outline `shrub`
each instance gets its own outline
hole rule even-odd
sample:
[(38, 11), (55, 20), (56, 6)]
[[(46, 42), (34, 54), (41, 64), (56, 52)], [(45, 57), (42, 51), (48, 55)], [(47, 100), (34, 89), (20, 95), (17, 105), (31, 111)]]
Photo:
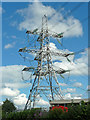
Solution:
[(61, 115), (65, 113), (63, 111), (60, 107), (59, 109), (55, 108), (52, 110), (50, 110), (47, 118), (52, 119), (61, 119)]
[(56, 109), (60, 109), (60, 107), (63, 111), (64, 112), (68, 112), (68, 108), (63, 106), (54, 106), (53, 105), (52, 110)]
[(48, 111), (42, 111), (41, 109), (37, 109), (36, 107), (36, 109), (26, 110), (19, 112), (12, 112), (7, 114), (7, 116), (4, 112), (3, 115), (1, 116), (3, 116), (2, 120), (44, 120), (42, 119), (48, 120), (52, 120), (50, 119), (55, 120), (89, 120), (90, 118), (90, 104), (89, 104), (86, 106), (84, 102), (81, 102), (81, 105), (75, 105), (77, 106), (73, 105), (68, 107), (68, 112), (64, 112), (61, 108), (56, 109), (55, 107), (54, 109), (47, 112)]

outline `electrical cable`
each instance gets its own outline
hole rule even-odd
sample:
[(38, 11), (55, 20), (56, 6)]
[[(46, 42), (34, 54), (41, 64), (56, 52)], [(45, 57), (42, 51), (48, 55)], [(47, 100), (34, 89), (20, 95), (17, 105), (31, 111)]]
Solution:
[[(67, 17), (70, 13), (74, 13), (73, 12), (84, 4), (84, 2), (80, 2), (76, 7), (71, 10), (71, 12), (69, 12), (63, 16), (63, 18)], [(51, 29), (55, 27), (55, 26), (59, 24), (55, 24), (51, 26), (53, 27), (49, 29)], [(61, 22), (63, 21), (62, 19)], [(82, 0), (84, 1), (86, 0)]]

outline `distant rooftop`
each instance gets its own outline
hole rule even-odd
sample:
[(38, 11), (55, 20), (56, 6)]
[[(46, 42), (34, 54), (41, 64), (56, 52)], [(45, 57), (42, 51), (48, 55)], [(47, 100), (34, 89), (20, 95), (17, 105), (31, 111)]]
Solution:
[(56, 100), (50, 101), (50, 105), (61, 104), (69, 104), (73, 102), (74, 103), (80, 103), (81, 101), (85, 101), (83, 102), (88, 103), (90, 100), (90, 99), (69, 99), (71, 100), (67, 99), (69, 100), (63, 99), (59, 100)]

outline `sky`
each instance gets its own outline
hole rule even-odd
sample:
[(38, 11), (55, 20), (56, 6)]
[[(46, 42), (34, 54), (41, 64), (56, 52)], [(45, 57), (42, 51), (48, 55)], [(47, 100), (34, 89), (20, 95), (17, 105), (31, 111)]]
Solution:
[[(65, 80), (59, 81), (65, 99), (83, 98), (87, 98), (88, 96), (87, 91), (89, 87), (88, 84), (88, 30), (88, 2), (84, 3), (76, 2), (75, 3), (69, 2), (66, 3), (62, 2), (43, 2), (45, 3), (37, 2), (7, 2), (3, 2), (1, 7), (0, 5), (0, 15), (2, 11), (2, 67), (0, 67), (0, 69), (2, 72), (2, 89), (0, 90), (0, 94), (2, 97), (2, 99), (0, 99), (0, 102), (4, 101), (7, 98), (13, 101), (16, 106), (20, 109), (23, 109), (28, 97), (29, 91), (30, 88), (32, 84), (30, 82), (26, 82), (22, 80), (22, 76), (21, 73), (22, 69), (26, 66), (30, 66), (29, 62), (24, 60), (19, 54), (18, 51), (19, 49), (24, 47), (28, 44), (26, 32), (28, 30), (33, 30), (36, 28), (40, 28), (42, 20), (43, 15), (46, 14), (48, 18), (48, 29), (57, 33), (59, 33), (64, 32), (64, 36), (61, 40), (62, 44), (63, 44), (64, 48), (60, 46), (60, 45), (56, 40), (51, 38), (50, 41), (50, 47), (51, 51), (64, 52), (77, 52), (84, 49), (84, 51), (74, 55), (70, 57), (71, 63), (64, 59), (59, 56), (58, 57), (54, 56), (52, 56), (53, 64), (56, 70), (60, 67), (62, 68), (71, 70), (70, 75), (65, 75)], [(47, 100), (42, 98), (39, 98), (39, 100), (38, 105), (43, 106), (48, 106), (49, 104)], [(28, 74), (24, 76), (28, 79)]]

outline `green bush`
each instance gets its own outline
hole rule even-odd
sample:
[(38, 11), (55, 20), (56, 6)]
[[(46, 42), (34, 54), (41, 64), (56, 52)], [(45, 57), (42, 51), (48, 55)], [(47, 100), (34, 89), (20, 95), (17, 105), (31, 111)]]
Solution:
[(60, 119), (61, 120), (61, 118), (64, 113), (62, 109), (61, 108), (57, 109), (55, 108), (54, 110), (50, 110), (47, 118), (52, 119)]
[(90, 104), (87, 105), (87, 107), (83, 101), (82, 100), (81, 105), (72, 105), (68, 107), (68, 112), (63, 112), (63, 110), (61, 109), (57, 109), (51, 110), (47, 112), (48, 111), (42, 111), (41, 109), (37, 109), (36, 107), (36, 109), (26, 110), (19, 112), (12, 112), (7, 114), (3, 113), (2, 116), (2, 120), (44, 120), (42, 119), (48, 120), (52, 120), (50, 119), (55, 120), (90, 120)]
[(86, 112), (87, 120), (89, 120), (90, 118), (90, 103), (89, 103), (86, 108)]
[(68, 112), (64, 114), (63, 119), (64, 120), (68, 120), (66, 119), (73, 120), (89, 120), (90, 118), (90, 116), (87, 114), (90, 113), (89, 111), (90, 109), (90, 104), (87, 105), (87, 107), (83, 101), (82, 100), (81, 105), (74, 105), (74, 104), (71, 106), (69, 106), (68, 111)]
[(6, 113), (6, 114), (12, 112), (16, 110), (16, 108), (13, 103), (12, 101), (11, 103), (11, 101), (7, 99), (3, 102), (2, 107), (2, 111)]
[(14, 112), (8, 113), (8, 114), (7, 116), (4, 112), (2, 119), (2, 120), (6, 120), (4, 119), (9, 120), (31, 120), (29, 119), (33, 120), (34, 118), (34, 120), (38, 118), (40, 118), (40, 114), (41, 110), (39, 109), (33, 109), (31, 110), (26, 110), (19, 112)]

